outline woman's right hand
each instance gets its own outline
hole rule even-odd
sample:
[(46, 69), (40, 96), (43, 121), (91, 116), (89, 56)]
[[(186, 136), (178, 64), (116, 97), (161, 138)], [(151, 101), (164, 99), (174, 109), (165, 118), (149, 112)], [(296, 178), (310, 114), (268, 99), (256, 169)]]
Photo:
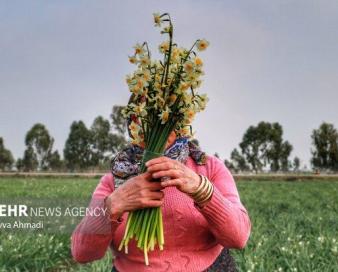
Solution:
[(153, 176), (147, 172), (129, 179), (124, 184), (119, 187), (111, 194), (107, 197), (105, 202), (108, 212), (112, 219), (117, 219), (125, 212), (131, 211), (144, 208), (153, 207), (158, 207), (162, 205), (163, 201), (164, 193), (159, 190), (163, 189), (160, 182), (151, 181)]

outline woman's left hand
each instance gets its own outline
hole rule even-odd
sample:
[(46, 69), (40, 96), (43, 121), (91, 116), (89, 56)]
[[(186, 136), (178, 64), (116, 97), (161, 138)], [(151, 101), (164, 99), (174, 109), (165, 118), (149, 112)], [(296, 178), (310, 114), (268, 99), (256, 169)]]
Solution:
[(160, 179), (164, 177), (168, 178), (161, 182), (162, 187), (175, 186), (182, 192), (189, 194), (196, 192), (196, 191), (199, 186), (201, 182), (200, 176), (192, 170), (181, 163), (164, 156), (163, 157), (159, 157), (151, 160), (146, 163), (148, 173), (151, 173), (154, 179)]

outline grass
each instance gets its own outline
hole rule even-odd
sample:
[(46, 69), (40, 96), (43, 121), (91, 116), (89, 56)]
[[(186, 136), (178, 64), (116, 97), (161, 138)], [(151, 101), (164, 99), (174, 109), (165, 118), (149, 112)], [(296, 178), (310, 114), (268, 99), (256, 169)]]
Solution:
[(252, 233), (247, 247), (241, 251), (232, 251), (241, 271), (338, 271), (338, 236), (338, 182), (267, 182), (242, 182), (238, 184), (242, 202), (248, 209), (252, 223)]
[[(232, 254), (235, 258), (240, 271), (338, 271), (338, 182), (332, 181), (308, 181), (304, 182), (268, 181), (239, 181), (237, 185), (243, 202), (249, 212), (252, 223), (252, 233), (246, 249), (240, 251), (232, 250)], [(61, 232), (32, 234), (21, 232), (15, 233), (0, 229), (0, 271), (110, 271), (112, 257), (109, 252), (103, 260), (86, 265), (78, 265), (71, 260), (69, 247), (70, 241), (70, 234)], [(80, 199), (87, 201), (99, 180), (91, 178), (25, 178), (1, 177), (0, 182), (0, 203), (5, 199), (25, 197), (51, 199), (62, 201), (62, 199)]]

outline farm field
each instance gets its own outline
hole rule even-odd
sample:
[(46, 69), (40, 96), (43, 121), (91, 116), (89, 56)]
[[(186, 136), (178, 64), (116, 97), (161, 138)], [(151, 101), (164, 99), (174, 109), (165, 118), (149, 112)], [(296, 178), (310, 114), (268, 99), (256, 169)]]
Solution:
[[(237, 182), (242, 202), (248, 210), (252, 221), (252, 231), (250, 239), (246, 248), (240, 251), (232, 250), (232, 254), (235, 258), (240, 271), (338, 271), (338, 181), (303, 181), (292, 182), (282, 181), (248, 181), (242, 180)], [(11, 232), (0, 228), (0, 271), (110, 271), (112, 255), (108, 253), (104, 259), (87, 265), (77, 265), (71, 259), (69, 246), (70, 244), (70, 236), (68, 232), (40, 233), (31, 234), (24, 232)], [(59, 178), (55, 177), (45, 178), (31, 178), (0, 177), (0, 204), (2, 199), (26, 197), (60, 200), (69, 198), (88, 199), (99, 181), (95, 178)]]

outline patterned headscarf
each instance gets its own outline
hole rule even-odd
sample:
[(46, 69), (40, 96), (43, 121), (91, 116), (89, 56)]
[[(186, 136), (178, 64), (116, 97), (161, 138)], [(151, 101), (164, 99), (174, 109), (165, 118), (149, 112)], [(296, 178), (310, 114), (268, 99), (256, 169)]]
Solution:
[[(144, 150), (140, 147), (136, 145), (130, 145), (120, 152), (112, 159), (111, 168), (112, 173), (115, 179), (115, 188), (119, 187), (122, 184), (129, 178), (137, 175), (140, 171), (141, 162)], [(172, 159), (180, 161), (181, 163), (185, 163), (189, 156), (194, 160), (196, 164), (200, 165), (204, 165), (206, 162), (206, 154), (200, 150), (199, 146), (194, 143), (186, 138), (178, 138), (173, 145), (172, 145), (165, 151), (164, 155)]]

